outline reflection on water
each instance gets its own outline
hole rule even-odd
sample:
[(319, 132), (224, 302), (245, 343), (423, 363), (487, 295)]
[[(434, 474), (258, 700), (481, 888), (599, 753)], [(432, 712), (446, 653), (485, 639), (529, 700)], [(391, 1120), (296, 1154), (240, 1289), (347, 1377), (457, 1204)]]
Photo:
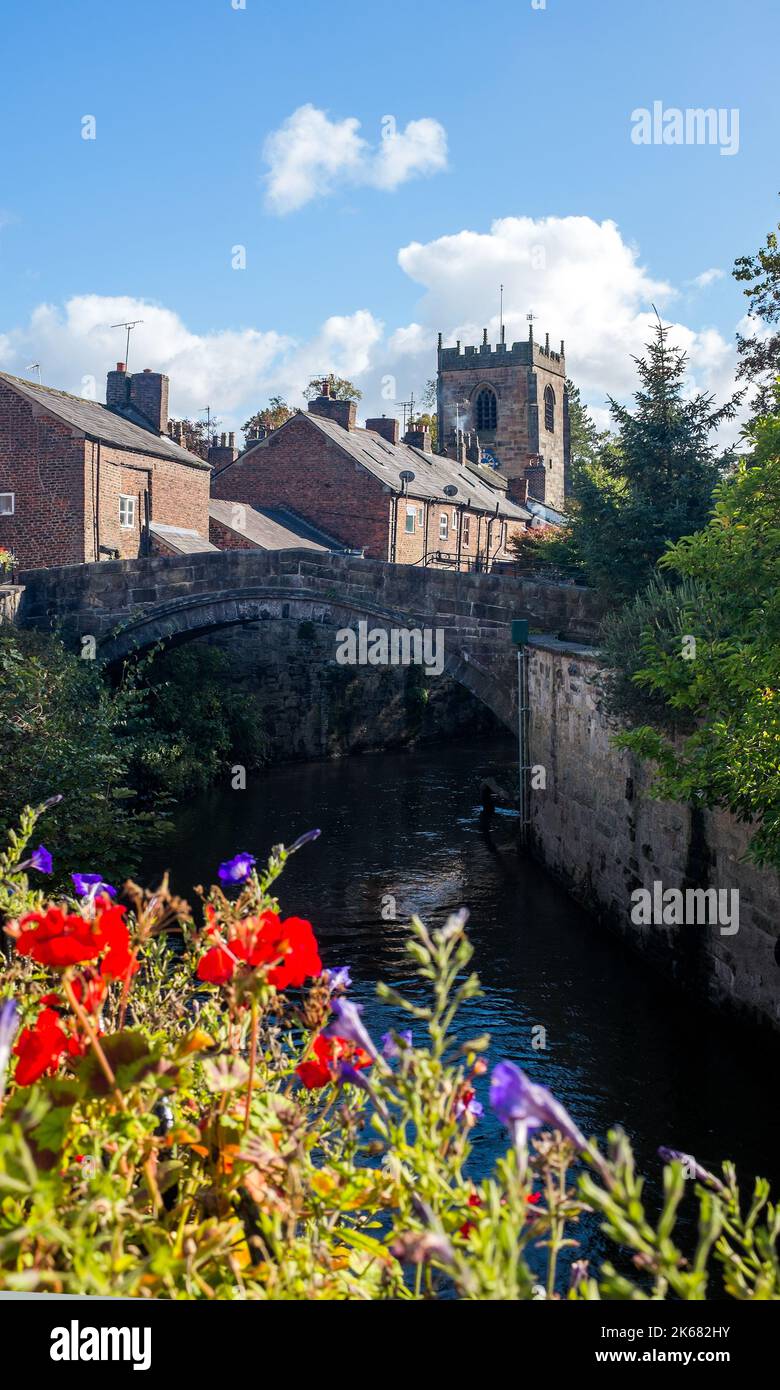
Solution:
[[(413, 912), (437, 924), (455, 907), (466, 905), (484, 997), (468, 1003), (461, 1014), (462, 1035), (492, 1033), (491, 1060), (514, 1059), (564, 1100), (582, 1129), (603, 1139), (612, 1123), (624, 1125), (650, 1178), (658, 1173), (657, 1148), (661, 1143), (693, 1153), (706, 1165), (731, 1156), (743, 1175), (777, 1177), (778, 1119), (772, 1093), (778, 1049), (685, 999), (593, 923), (539, 866), (517, 858), (511, 846), (512, 820), (497, 816), (492, 849), (480, 830), (479, 784), (489, 775), (506, 784), (511, 774), (512, 744), (499, 742), (273, 768), (246, 792), (213, 792), (180, 813), (176, 841), (146, 866), (149, 882), (169, 863), (175, 888), (186, 896), (194, 883), (213, 880), (218, 862), (242, 849), (264, 856), (275, 841), (289, 842), (316, 825), (323, 835), (294, 858), (279, 885), (283, 911), (312, 919), (326, 966), (350, 965), (355, 998), (366, 1005), (366, 1020), (379, 1033), (398, 1020), (373, 997), (378, 977), (417, 996), (421, 992), (404, 949), (405, 923)], [(504, 1138), (487, 1108), (475, 1135), (475, 1172), (486, 1171)], [(387, 894), (397, 901), (396, 921), (381, 919)], [(546, 1051), (533, 1050), (534, 1029), (546, 1029)], [(583, 1233), (592, 1255), (602, 1243), (596, 1232)]]

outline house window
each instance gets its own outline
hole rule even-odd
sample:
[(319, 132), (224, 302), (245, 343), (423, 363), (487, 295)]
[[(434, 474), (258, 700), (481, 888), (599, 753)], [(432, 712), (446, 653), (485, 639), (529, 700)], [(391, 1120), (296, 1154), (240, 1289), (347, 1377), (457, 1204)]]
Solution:
[(507, 535), (507, 522), (502, 522), (501, 526), (500, 543), (501, 549), (506, 549)]
[(455, 533), (458, 527), (458, 517), (457, 510), (453, 509), (452, 516), (452, 528)]
[(424, 514), (423, 507), (419, 506), (417, 509), (417, 521), (419, 526), (422, 527), (424, 523)]
[(476, 425), (477, 431), (491, 431), (496, 429), (497, 423), (497, 399), (495, 393), (492, 389), (486, 387), (479, 391), (476, 402)]
[(442, 540), (447, 540), (448, 536), (448, 517), (446, 512), (441, 512), (439, 520), (439, 538)]
[(467, 514), (463, 519), (462, 537), (464, 546), (468, 547), (470, 544), (470, 540), (471, 518)]
[(405, 531), (408, 533), (414, 533), (415, 529), (416, 508), (412, 506), (407, 506), (406, 510), (405, 527)]
[(544, 394), (544, 409), (545, 429), (550, 433), (554, 432), (555, 422), (554, 423), (555, 401), (555, 395), (552, 387), (548, 385), (545, 389)]
[(120, 494), (119, 501), (119, 523), (121, 528), (126, 529), (131, 529), (135, 527), (136, 504), (136, 498), (133, 496)]
[(15, 511), (15, 494), (10, 492), (5, 493), (0, 493), (0, 515), (13, 515)]

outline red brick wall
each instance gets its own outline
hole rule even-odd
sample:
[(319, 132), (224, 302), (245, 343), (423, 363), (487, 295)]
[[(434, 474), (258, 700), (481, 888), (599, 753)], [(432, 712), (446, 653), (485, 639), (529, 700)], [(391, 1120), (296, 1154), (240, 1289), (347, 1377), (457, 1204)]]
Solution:
[(264, 444), (252, 450), (213, 480), (212, 490), (214, 497), (261, 506), (287, 506), (346, 545), (355, 548), (365, 547), (367, 557), (388, 559), (389, 513), (390, 495), (380, 483), (341, 452), (333, 441), (300, 417), (295, 417)]
[(81, 562), (84, 557), (84, 441), (72, 435), (68, 427), (45, 415), (34, 416), (32, 405), (0, 381), (0, 492), (15, 493), (15, 515), (0, 517), (0, 548), (12, 550), (21, 568), (33, 568)]
[(221, 550), (253, 550), (258, 548), (251, 541), (225, 526), (213, 518), (210, 518), (208, 539)]
[[(15, 493), (15, 515), (0, 517), (0, 547), (12, 550), (20, 568), (36, 568), (98, 560), (101, 545), (117, 550), (122, 559), (139, 555), (141, 530), (145, 519), (143, 495), (151, 488), (151, 519), (198, 530), (204, 537), (208, 535), (209, 471), (83, 439), (45, 412), (35, 415), (33, 405), (0, 381), (0, 492)], [(119, 494), (136, 497), (136, 513), (133, 528), (119, 528)]]

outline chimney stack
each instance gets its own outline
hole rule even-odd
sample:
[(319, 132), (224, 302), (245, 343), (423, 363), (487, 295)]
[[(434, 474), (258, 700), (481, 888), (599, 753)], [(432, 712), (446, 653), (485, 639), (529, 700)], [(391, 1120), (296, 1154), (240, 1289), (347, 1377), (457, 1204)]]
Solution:
[(169, 379), (166, 375), (154, 372), (147, 368), (142, 372), (130, 376), (129, 404), (148, 421), (150, 426), (159, 433), (166, 433), (168, 426)]
[(365, 423), (366, 429), (379, 434), (391, 445), (397, 445), (400, 437), (400, 428), (398, 420), (393, 417), (384, 416), (367, 419)]
[(216, 435), (214, 442), (208, 447), (208, 463), (213, 469), (218, 470), (235, 461), (238, 456), (239, 452), (235, 445), (235, 432), (230, 432), (229, 434), (221, 433), (219, 437), (219, 443), (216, 442)]
[(332, 396), (329, 382), (325, 380), (322, 384), (321, 394), (316, 398), (308, 402), (308, 412), (318, 416), (332, 420), (346, 430), (351, 431), (355, 429), (357, 407), (355, 402), (351, 400), (339, 400)]
[(124, 362), (118, 362), (115, 370), (109, 371), (107, 375), (106, 396), (106, 404), (109, 409), (121, 411), (128, 404), (129, 390), (129, 380)]
[(417, 425), (411, 425), (403, 437), (403, 443), (426, 453), (432, 453), (432, 447), (430, 430), (425, 426), (419, 424)]

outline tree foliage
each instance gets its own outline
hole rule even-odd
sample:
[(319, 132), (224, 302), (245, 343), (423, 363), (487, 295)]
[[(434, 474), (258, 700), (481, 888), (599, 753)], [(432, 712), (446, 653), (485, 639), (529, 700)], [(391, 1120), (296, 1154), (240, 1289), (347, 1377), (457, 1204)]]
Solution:
[(755, 255), (739, 257), (734, 264), (734, 279), (745, 284), (744, 293), (748, 301), (748, 314), (755, 328), (749, 336), (737, 335), (738, 361), (737, 378), (755, 390), (751, 402), (754, 421), (777, 409), (774, 382), (780, 371), (780, 250), (777, 233), (780, 229), (779, 223), (778, 229), (769, 233), (764, 244)]
[(327, 380), (330, 386), (330, 394), (332, 398), (340, 400), (351, 400), (357, 402), (362, 399), (362, 391), (347, 379), (338, 377), (332, 372), (325, 378), (319, 377), (311, 379), (303, 393), (305, 400), (313, 399), (321, 394), (323, 380)]
[(732, 457), (718, 453), (711, 437), (718, 427), (736, 413), (735, 399), (717, 408), (711, 394), (686, 395), (686, 354), (669, 343), (669, 329), (658, 319), (644, 357), (635, 359), (639, 380), (632, 410), (609, 397), (614, 432), (605, 438), (575, 403), (574, 417), (580, 463), (574, 473), (569, 530), (535, 544), (547, 567), (556, 567), (561, 574), (581, 578), (616, 602), (628, 600), (647, 583), (667, 544), (706, 525), (715, 487)]
[(260, 431), (269, 432), (279, 428), (294, 414), (294, 410), (280, 396), (273, 396), (262, 410), (256, 412), (245, 421), (241, 428), (246, 438), (252, 437)]
[(663, 572), (694, 587), (678, 589), (680, 622), (693, 642), (674, 650), (655, 626), (646, 627), (641, 638), (641, 661), (632, 678), (639, 689), (663, 698), (671, 710), (693, 719), (695, 727), (681, 745), (647, 725), (621, 736), (619, 742), (657, 763), (659, 795), (729, 809), (735, 816), (756, 825), (750, 853), (759, 862), (780, 866), (780, 416), (776, 413), (756, 423), (751, 434), (752, 458), (741, 463), (735, 475), (718, 488), (713, 516), (705, 529), (683, 538), (668, 549), (661, 562)]

